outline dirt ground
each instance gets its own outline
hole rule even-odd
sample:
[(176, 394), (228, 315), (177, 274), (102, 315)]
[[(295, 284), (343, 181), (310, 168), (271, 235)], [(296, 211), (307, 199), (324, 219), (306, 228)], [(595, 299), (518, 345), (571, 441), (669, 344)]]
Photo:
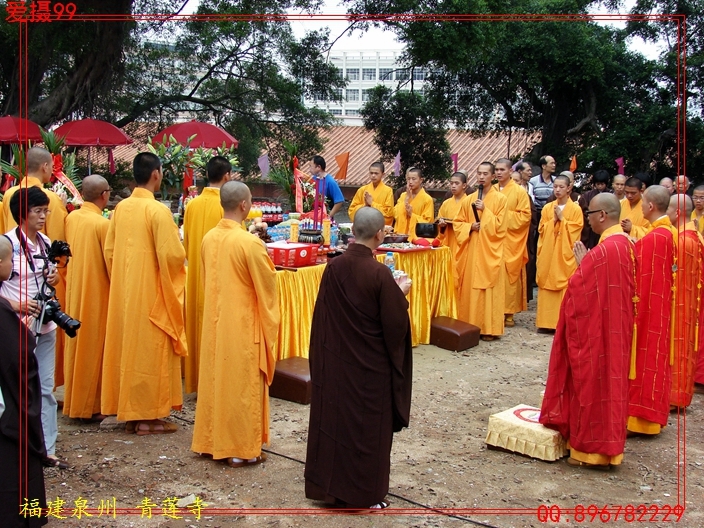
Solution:
[[(57, 453), (73, 465), (69, 470), (46, 469), (47, 499), (62, 498), (70, 516), (76, 498), (86, 499), (89, 507), (98, 507), (100, 501), (115, 498), (118, 508), (136, 508), (146, 496), (156, 505), (151, 519), (119, 514), (116, 519), (94, 517), (51, 521), (49, 526), (115, 526), (204, 527), (251, 526), (274, 527), (465, 526), (521, 527), (542, 525), (535, 513), (540, 505), (573, 508), (577, 505), (675, 505), (679, 495), (687, 510), (679, 523), (684, 526), (704, 526), (702, 499), (704, 451), (700, 439), (704, 437), (704, 396), (696, 394), (690, 411), (679, 419), (679, 431), (683, 432), (686, 420), (686, 498), (683, 478), (676, 475), (678, 415), (671, 415), (670, 424), (657, 439), (629, 439), (623, 465), (608, 472), (569, 467), (564, 460), (549, 463), (485, 447), (488, 416), (519, 404), (539, 406), (545, 382), (552, 335), (537, 334), (534, 328), (534, 302), (530, 311), (516, 316), (517, 325), (498, 341), (485, 343), (459, 354), (424, 345), (414, 349), (413, 402), (410, 427), (395, 436), (392, 455), (390, 496), (391, 507), (382, 514), (364, 515), (334, 514), (304, 497), (303, 478), (309, 407), (276, 399), (271, 400), (271, 442), (267, 461), (259, 466), (236, 470), (190, 452), (195, 402), (193, 395), (186, 396), (183, 412), (173, 413), (171, 420), (181, 426), (176, 434), (139, 437), (105, 425), (85, 425), (60, 417)], [(294, 509), (280, 512), (204, 512), (199, 522), (190, 514), (177, 521), (162, 516), (162, 501), (169, 497), (184, 498), (192, 493), (214, 508)], [(424, 508), (477, 508), (452, 518)], [(565, 514), (559, 526), (580, 525)], [(661, 515), (649, 525), (665, 526)], [(597, 515), (593, 522), (603, 524)]]

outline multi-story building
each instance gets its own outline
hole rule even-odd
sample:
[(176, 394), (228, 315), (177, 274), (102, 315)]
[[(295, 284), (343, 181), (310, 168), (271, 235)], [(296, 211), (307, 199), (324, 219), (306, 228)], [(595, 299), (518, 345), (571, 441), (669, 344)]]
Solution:
[(338, 89), (338, 95), (342, 97), (340, 102), (314, 98), (305, 100), (305, 104), (310, 107), (324, 108), (333, 115), (341, 119), (344, 125), (361, 125), (360, 110), (368, 100), (370, 90), (380, 84), (394, 89), (407, 90), (411, 89), (422, 94), (425, 83), (426, 71), (422, 68), (406, 68), (399, 64), (401, 50), (375, 51), (352, 51), (332, 50), (330, 56), (329, 61), (339, 69), (348, 83), (345, 89)]

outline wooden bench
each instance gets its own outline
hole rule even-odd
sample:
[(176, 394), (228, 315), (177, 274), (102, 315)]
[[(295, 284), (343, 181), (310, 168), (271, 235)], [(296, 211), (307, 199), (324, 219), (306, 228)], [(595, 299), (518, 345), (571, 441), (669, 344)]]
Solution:
[(460, 351), (468, 349), (478, 345), (480, 337), (480, 328), (460, 320), (454, 319), (449, 317), (441, 316), (432, 319), (431, 324), (430, 344), (447, 350)]

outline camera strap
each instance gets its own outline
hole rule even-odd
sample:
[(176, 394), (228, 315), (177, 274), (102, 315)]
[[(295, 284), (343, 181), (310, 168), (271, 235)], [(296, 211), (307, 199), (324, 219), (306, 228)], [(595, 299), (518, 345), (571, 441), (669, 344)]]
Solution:
[[(35, 266), (33, 261), (34, 259), (30, 252), (27, 240), (22, 231), (17, 227), (15, 231), (16, 235), (18, 239), (23, 252), (30, 268), (32, 272), (35, 272)], [(39, 248), (41, 255), (45, 257), (45, 243), (42, 238), (41, 234), (37, 231), (37, 244)]]

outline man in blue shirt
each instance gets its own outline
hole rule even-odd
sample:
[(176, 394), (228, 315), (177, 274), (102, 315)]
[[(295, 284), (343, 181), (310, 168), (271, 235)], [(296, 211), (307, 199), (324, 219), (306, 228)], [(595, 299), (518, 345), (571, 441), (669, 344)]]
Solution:
[(329, 174), (325, 173), (326, 163), (323, 157), (319, 156), (313, 156), (311, 173), (313, 176), (313, 180), (321, 191), (324, 185), (324, 190), (326, 201), (326, 206), (333, 205), (329, 212), (331, 219), (340, 210), (345, 200), (340, 188), (335, 179)]

